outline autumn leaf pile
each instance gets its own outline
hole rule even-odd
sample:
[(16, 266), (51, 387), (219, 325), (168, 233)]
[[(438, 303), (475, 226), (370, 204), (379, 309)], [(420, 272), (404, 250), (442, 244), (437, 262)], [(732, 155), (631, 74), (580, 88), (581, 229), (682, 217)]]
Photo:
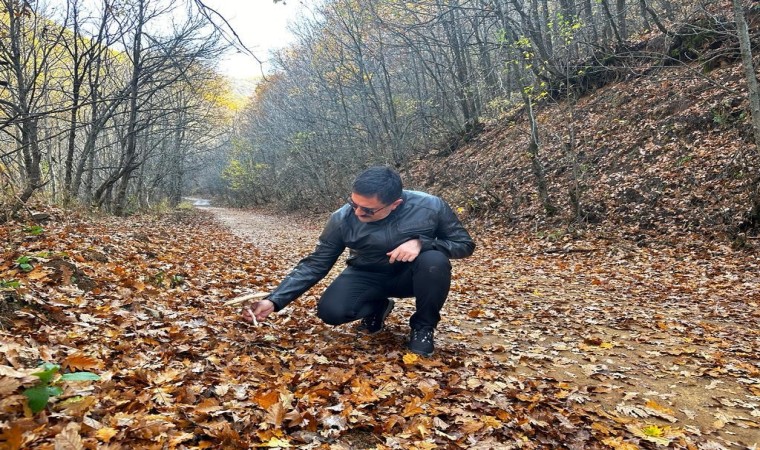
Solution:
[[(475, 258), (456, 263), (456, 280), (438, 332), (437, 355), (427, 359), (403, 351), (412, 304), (402, 300), (384, 332), (374, 337), (358, 336), (351, 326), (329, 327), (315, 319), (314, 306), (323, 283), (283, 313), (259, 327), (240, 322), (237, 309), (222, 303), (244, 293), (268, 290), (312, 246), (320, 225), (306, 220), (259, 215), (256, 223), (245, 223), (244, 213), (222, 217), (240, 237), (204, 212), (187, 212), (125, 219), (85, 218), (61, 214), (39, 228), (22, 223), (3, 224), (0, 277), (5, 283), (0, 311), (0, 448), (326, 448), (428, 449), (433, 448), (635, 449), (662, 446), (696, 449), (750, 447), (760, 428), (760, 367), (758, 363), (758, 262), (715, 249), (707, 256), (681, 249), (653, 252), (600, 241), (559, 243), (481, 232)], [(99, 382), (62, 382), (63, 393), (33, 415), (22, 392), (38, 380), (32, 375), (43, 361), (62, 365), (62, 372), (87, 371), (100, 375)], [(689, 409), (678, 403), (696, 388), (702, 406)], [(25, 255), (32, 269), (21, 270), (17, 261)], [(680, 271), (659, 264), (685, 261)], [(699, 421), (705, 410), (719, 415)]]

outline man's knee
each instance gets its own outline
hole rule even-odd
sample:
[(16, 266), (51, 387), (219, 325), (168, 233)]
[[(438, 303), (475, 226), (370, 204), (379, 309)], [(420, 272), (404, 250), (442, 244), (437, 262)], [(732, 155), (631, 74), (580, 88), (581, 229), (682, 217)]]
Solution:
[(341, 305), (334, 302), (327, 301), (323, 298), (319, 303), (317, 307), (317, 317), (329, 325), (339, 325), (349, 321), (346, 316), (346, 311), (341, 306)]
[(451, 266), (449, 258), (444, 253), (437, 250), (432, 250), (421, 253), (416, 259), (418, 270), (429, 273), (433, 275), (437, 274), (446, 275), (450, 274), (451, 270)]

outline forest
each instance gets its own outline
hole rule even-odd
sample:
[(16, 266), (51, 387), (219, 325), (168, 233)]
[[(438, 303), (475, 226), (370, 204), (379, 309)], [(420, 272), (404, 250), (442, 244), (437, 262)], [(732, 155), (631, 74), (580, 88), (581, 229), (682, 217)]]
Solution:
[[(269, 56), (273, 67), (247, 95), (214, 71), (215, 56), (224, 49), (242, 46), (224, 20), (200, 1), (67, 1), (5, 2), (0, 67), (3, 151), (0, 155), (3, 210), (7, 220), (31, 199), (122, 215), (165, 205), (176, 206), (184, 195), (203, 194), (235, 206), (266, 205), (288, 210), (307, 208), (328, 211), (340, 203), (354, 174), (371, 164), (388, 164), (407, 172), (409, 185), (455, 196), (459, 206), (480, 217), (486, 212), (514, 222), (517, 217), (582, 223), (613, 219), (585, 202), (607, 169), (604, 165), (631, 152), (647, 153), (648, 163), (674, 140), (703, 140), (678, 145), (674, 159), (694, 157), (684, 146), (711, 146), (711, 138), (688, 133), (712, 128), (738, 145), (717, 170), (743, 174), (729, 178), (736, 192), (727, 217), (708, 220), (732, 236), (757, 228), (759, 213), (755, 115), (749, 113), (758, 105), (751, 47), (756, 40), (755, 5), (715, 1), (625, 0), (395, 2), (330, 1), (314, 4), (293, 26), (295, 43)], [(658, 79), (668, 102), (649, 127), (670, 127), (664, 135), (627, 143), (624, 127), (601, 146), (593, 132), (599, 119), (587, 116), (583, 104), (610, 83), (629, 83), (616, 88), (621, 94)], [(454, 162), (485, 131), (513, 136), (497, 150), (500, 163), (484, 170), (468, 165), (459, 169), (457, 184), (468, 189), (447, 189), (432, 182), (430, 173), (441, 173), (439, 184), (448, 182), (441, 169)], [(633, 198), (662, 196), (665, 180), (639, 174), (641, 189), (619, 195)], [(670, 125), (684, 102), (700, 105), (698, 111)], [(620, 124), (642, 118), (636, 116), (615, 117)], [(617, 112), (614, 103), (601, 119)]]

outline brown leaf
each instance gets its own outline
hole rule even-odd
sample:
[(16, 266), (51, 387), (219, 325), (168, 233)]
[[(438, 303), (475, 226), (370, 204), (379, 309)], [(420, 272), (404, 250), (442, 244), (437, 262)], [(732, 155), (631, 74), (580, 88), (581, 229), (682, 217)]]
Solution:
[(413, 397), (405, 406), (402, 413), (402, 417), (411, 417), (415, 415), (424, 413), (424, 409), (422, 407), (422, 399), (415, 397)]
[(80, 425), (74, 422), (70, 422), (54, 439), (54, 446), (55, 450), (80, 450), (84, 449), (82, 439), (79, 433)]
[(3, 430), (0, 434), (0, 444), (4, 445), (9, 450), (20, 450), (24, 443), (24, 429), (17, 424), (13, 424), (8, 428)]
[(69, 356), (62, 361), (61, 366), (70, 370), (87, 370), (96, 369), (101, 367), (101, 362), (94, 358), (83, 355), (76, 354)]
[(279, 401), (279, 392), (273, 390), (265, 393), (259, 392), (254, 397), (254, 401), (260, 406), (265, 409), (269, 409), (271, 406)]
[(264, 418), (264, 421), (269, 424), (273, 425), (277, 428), (280, 428), (282, 424), (284, 416), (284, 409), (282, 404), (278, 401), (273, 404), (268, 408), (267, 407), (267, 412)]
[(8, 377), (2, 377), (0, 380), (0, 396), (5, 396), (10, 394), (14, 392), (21, 386), (21, 382), (17, 379), (13, 379)]

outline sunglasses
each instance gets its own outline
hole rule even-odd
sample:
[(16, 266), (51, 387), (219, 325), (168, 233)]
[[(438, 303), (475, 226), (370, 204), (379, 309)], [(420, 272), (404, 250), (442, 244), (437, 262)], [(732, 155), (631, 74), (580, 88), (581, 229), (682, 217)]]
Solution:
[(349, 197), (346, 200), (349, 205), (350, 205), (352, 209), (356, 210), (358, 207), (365, 215), (372, 216), (378, 212), (392, 205), (393, 203), (384, 206), (379, 208), (370, 208), (358, 205)]

